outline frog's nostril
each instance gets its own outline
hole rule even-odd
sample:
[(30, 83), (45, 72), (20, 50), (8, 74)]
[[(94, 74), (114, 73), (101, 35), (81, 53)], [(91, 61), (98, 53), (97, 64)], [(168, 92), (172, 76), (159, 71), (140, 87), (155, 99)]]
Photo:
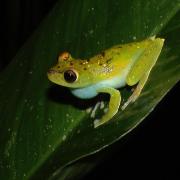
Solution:
[(48, 72), (48, 74), (53, 74), (57, 73), (57, 71), (52, 69), (49, 69)]

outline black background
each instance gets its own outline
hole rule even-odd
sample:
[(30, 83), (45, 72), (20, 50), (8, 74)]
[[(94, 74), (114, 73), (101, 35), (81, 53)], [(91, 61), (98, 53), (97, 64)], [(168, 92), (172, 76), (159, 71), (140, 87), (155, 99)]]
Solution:
[[(113, 148), (113, 153), (108, 157), (90, 173), (83, 178), (87, 180), (96, 179), (164, 179), (180, 179), (180, 168), (179, 133), (179, 128), (178, 123), (180, 119), (179, 114), (180, 110), (179, 99), (179, 84), (177, 84), (166, 96), (149, 116), (134, 130), (120, 141), (116, 143), (109, 149)], [(18, 50), (30, 35), (36, 28), (52, 7), (57, 0), (9, 0), (0, 2), (0, 19), (1, 25), (0, 32), (1, 36), (0, 59), (0, 71), (3, 70), (14, 56)]]

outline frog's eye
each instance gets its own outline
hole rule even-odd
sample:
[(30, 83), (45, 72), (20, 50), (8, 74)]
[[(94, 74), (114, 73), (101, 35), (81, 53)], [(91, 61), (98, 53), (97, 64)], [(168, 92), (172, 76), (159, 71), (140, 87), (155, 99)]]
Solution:
[(63, 60), (65, 61), (69, 59), (70, 55), (68, 52), (64, 52), (60, 54), (58, 60), (59, 62)]
[(69, 69), (71, 70), (66, 70), (64, 73), (64, 78), (66, 82), (71, 83), (75, 82), (78, 78), (78, 74), (75, 70)]

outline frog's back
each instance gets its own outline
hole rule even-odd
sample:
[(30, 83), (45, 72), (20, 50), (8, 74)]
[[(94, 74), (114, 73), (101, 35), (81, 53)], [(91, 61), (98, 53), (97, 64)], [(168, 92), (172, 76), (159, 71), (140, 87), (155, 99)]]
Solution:
[(145, 40), (144, 43), (131, 43), (123, 45), (117, 45), (110, 48), (89, 59), (89, 65), (90, 63), (89, 69), (90, 73), (93, 73), (95, 78), (93, 82), (96, 82), (104, 80), (110, 80), (116, 77), (121, 77), (126, 78), (125, 77), (134, 63), (137, 59), (143, 52), (149, 40)]

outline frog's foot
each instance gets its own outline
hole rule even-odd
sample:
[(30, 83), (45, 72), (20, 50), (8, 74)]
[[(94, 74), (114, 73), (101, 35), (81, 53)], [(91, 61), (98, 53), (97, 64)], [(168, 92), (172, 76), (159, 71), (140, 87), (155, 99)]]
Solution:
[(91, 113), (91, 112), (93, 108), (94, 107), (90, 107), (85, 110), (87, 114)]
[(97, 102), (91, 113), (90, 117), (93, 118), (95, 118), (97, 109), (100, 107), (100, 102)]
[(135, 102), (141, 93), (142, 90), (148, 78), (149, 74), (149, 72), (148, 72), (144, 74), (141, 79), (137, 85), (137, 86), (132, 95), (128, 98), (127, 102), (125, 102), (121, 108), (123, 111), (131, 102)]
[(141, 92), (141, 89), (137, 87), (136, 88), (133, 93), (123, 105), (121, 108), (123, 111), (131, 102), (135, 102), (139, 96)]
[(94, 128), (98, 127), (100, 124), (99, 123), (100, 119), (95, 119), (94, 122)]
[(113, 116), (114, 115), (111, 115), (108, 113), (106, 114), (100, 119), (95, 119), (94, 122), (94, 128), (96, 128), (101, 125), (109, 121)]

